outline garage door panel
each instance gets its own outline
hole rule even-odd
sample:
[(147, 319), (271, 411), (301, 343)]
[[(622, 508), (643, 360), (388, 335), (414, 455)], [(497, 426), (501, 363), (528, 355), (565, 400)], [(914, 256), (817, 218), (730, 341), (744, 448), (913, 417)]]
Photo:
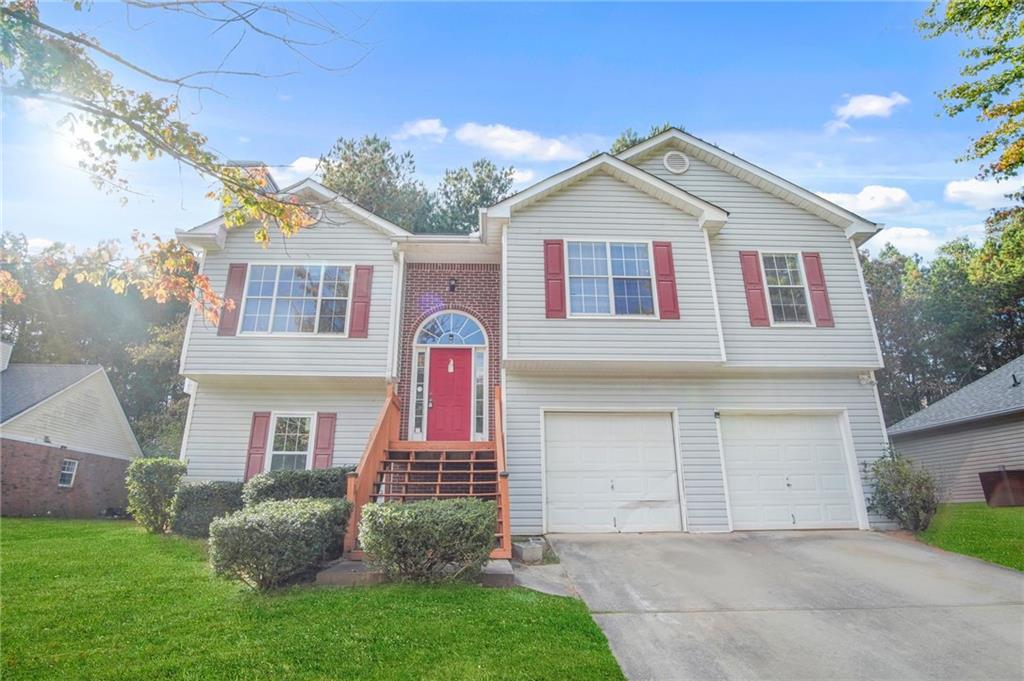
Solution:
[(843, 441), (838, 420), (834, 415), (808, 414), (766, 415), (730, 414), (721, 416), (722, 446), (734, 529), (788, 529), (838, 527), (858, 527), (857, 519)]
[(679, 531), (681, 527), (674, 436), (671, 415), (667, 413), (600, 413), (563, 412), (545, 414), (545, 457), (547, 529), (552, 532)]

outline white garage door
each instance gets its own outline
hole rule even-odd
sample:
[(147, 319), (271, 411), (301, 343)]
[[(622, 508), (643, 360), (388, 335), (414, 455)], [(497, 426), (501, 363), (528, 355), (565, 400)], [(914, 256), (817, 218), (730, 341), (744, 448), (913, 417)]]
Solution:
[(723, 448), (733, 526), (736, 530), (851, 528), (858, 527), (844, 444), (837, 415), (744, 415), (721, 415)]
[(671, 415), (667, 413), (547, 413), (545, 417), (545, 459), (547, 531), (552, 532), (636, 532), (681, 530), (681, 520), (675, 450)]

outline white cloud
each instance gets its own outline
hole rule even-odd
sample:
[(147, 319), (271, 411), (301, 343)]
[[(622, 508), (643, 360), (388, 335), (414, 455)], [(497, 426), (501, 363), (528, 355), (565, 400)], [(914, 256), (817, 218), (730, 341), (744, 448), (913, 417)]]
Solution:
[(578, 144), (567, 138), (545, 138), (531, 131), (516, 129), (500, 124), (483, 125), (471, 122), (460, 127), (455, 134), (456, 138), (463, 143), (481, 148), (503, 158), (520, 158), (538, 161), (552, 161), (579, 160), (586, 157), (587, 153)]
[(248, 144), (252, 139), (246, 136), (239, 136), (237, 141), (243, 144)]
[(532, 182), (536, 176), (536, 171), (529, 169), (514, 169), (513, 178), (513, 185), (526, 185)]
[(286, 187), (310, 177), (317, 172), (319, 164), (319, 159), (315, 157), (304, 156), (300, 156), (287, 166), (271, 166), (271, 173), (278, 185), (282, 187)]
[(438, 143), (443, 142), (449, 131), (437, 117), (430, 119), (420, 119), (403, 123), (398, 132), (393, 135), (393, 139), (401, 141), (412, 138), (423, 138)]
[(291, 101), (294, 97), (294, 95), (287, 93), (279, 93), (277, 96), (278, 100), (283, 102), (287, 102)]
[(945, 201), (963, 204), (979, 210), (986, 210), (1008, 205), (1010, 201), (1006, 199), (1006, 195), (1020, 190), (1024, 184), (1021, 180), (1001, 181), (985, 181), (974, 178), (970, 179), (947, 182), (944, 192)]
[(824, 125), (827, 133), (831, 134), (851, 128), (849, 121), (853, 119), (872, 117), (887, 118), (891, 116), (895, 108), (908, 104), (910, 100), (899, 92), (895, 91), (888, 95), (865, 94), (855, 95), (844, 95), (846, 99), (845, 103), (835, 108), (836, 117)]
[(27, 238), (27, 249), (30, 254), (38, 254), (55, 243), (52, 240), (44, 238), (35, 238)]
[(877, 185), (867, 185), (857, 194), (818, 192), (818, 195), (856, 213), (885, 213), (904, 210), (913, 206), (913, 202), (908, 192), (902, 188)]
[(936, 232), (922, 227), (887, 227), (872, 238), (868, 247), (871, 252), (877, 254), (885, 245), (890, 243), (906, 254), (918, 254), (927, 261), (933, 259), (938, 248), (942, 245), (957, 238), (966, 237), (978, 245), (984, 238), (985, 228), (983, 224), (972, 224), (948, 228), (941, 232)]

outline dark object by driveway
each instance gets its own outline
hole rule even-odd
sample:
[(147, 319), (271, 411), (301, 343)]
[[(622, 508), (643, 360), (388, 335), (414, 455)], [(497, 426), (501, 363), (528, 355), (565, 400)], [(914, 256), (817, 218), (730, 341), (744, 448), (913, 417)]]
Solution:
[(991, 507), (1016, 506), (1024, 505), (1024, 470), (1006, 470), (1004, 466), (1000, 471), (980, 472), (979, 476), (987, 504)]
[(812, 680), (1024, 679), (1024, 574), (870, 531), (810, 531), (719, 534), (559, 535), (549, 537), (571, 581), (606, 634), (625, 674), (632, 679), (759, 679)]

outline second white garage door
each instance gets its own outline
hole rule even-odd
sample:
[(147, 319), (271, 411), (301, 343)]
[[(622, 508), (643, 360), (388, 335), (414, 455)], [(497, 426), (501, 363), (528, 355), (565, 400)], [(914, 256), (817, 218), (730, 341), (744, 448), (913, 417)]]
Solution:
[(721, 419), (722, 444), (733, 526), (735, 530), (857, 528), (858, 522), (844, 441), (837, 416), (829, 414), (796, 414), (776, 415), (722, 414)]
[(675, 445), (671, 413), (608, 413), (550, 412), (545, 415), (545, 471), (547, 532), (637, 532), (681, 530), (681, 519)]

